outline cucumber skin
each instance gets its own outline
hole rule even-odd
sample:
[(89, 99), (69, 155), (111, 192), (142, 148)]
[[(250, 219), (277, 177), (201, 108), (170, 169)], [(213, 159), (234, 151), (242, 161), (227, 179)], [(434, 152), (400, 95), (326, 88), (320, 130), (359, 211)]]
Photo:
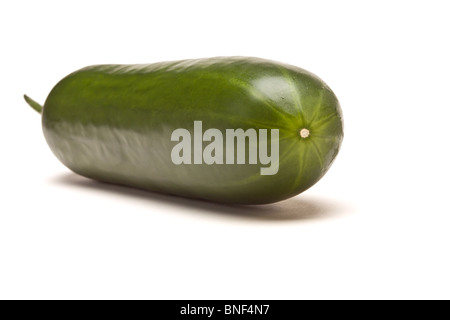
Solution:
[[(71, 170), (83, 176), (102, 181), (146, 189), (158, 192), (225, 203), (248, 204), (262, 204), (275, 202), (297, 195), (315, 184), (327, 171), (338, 153), (343, 137), (342, 113), (337, 98), (326, 84), (316, 76), (300, 68), (264, 59), (245, 57), (217, 57), (213, 58), (158, 63), (146, 65), (100, 65), (83, 68), (62, 79), (51, 91), (45, 102), (42, 114), (43, 131), (47, 142), (58, 159)], [(279, 129), (279, 169), (276, 175), (260, 175), (260, 165), (240, 164), (209, 165), (205, 164), (174, 165), (170, 157), (172, 148), (178, 143), (171, 141), (171, 133), (178, 128), (186, 128), (194, 137), (193, 124), (197, 119), (203, 121), (203, 129), (216, 128), (225, 133), (225, 129)], [(309, 138), (300, 138), (299, 131), (306, 127), (310, 132)]]

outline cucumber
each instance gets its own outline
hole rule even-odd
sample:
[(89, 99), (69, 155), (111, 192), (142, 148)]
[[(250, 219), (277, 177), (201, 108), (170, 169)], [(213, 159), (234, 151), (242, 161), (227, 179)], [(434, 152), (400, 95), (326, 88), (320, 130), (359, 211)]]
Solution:
[(217, 57), (204, 59), (175, 61), (141, 65), (96, 65), (81, 69), (65, 77), (52, 89), (43, 106), (25, 96), (29, 105), (42, 114), (43, 133), (52, 151), (63, 164), (76, 173), (97, 180), (181, 196), (226, 203), (245, 204), (262, 204), (275, 202), (297, 195), (312, 186), (326, 173), (339, 151), (343, 137), (342, 112), (337, 98), (328, 86), (314, 74), (297, 67), (264, 59), (248, 57)]

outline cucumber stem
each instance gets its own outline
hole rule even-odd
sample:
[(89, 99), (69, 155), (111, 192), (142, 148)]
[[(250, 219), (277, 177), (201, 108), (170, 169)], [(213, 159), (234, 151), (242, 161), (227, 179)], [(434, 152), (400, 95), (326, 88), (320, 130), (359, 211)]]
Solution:
[(301, 129), (299, 133), (300, 133), (301, 138), (306, 138), (308, 137), (310, 133), (308, 129), (304, 128), (302, 129)]
[(36, 111), (40, 114), (42, 113), (43, 108), (44, 107), (26, 95), (24, 95), (24, 98), (25, 100), (28, 104), (30, 106)]

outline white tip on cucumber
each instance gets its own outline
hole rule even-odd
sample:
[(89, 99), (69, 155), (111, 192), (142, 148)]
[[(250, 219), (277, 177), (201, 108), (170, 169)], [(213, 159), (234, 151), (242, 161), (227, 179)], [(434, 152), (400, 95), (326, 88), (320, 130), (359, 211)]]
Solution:
[(299, 133), (300, 133), (300, 137), (302, 138), (306, 138), (308, 137), (310, 133), (308, 129), (304, 128), (302, 129), (301, 129)]

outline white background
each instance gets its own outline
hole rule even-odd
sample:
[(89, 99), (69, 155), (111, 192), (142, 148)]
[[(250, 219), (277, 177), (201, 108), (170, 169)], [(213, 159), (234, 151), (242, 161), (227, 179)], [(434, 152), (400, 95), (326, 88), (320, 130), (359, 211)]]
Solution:
[[(4, 1), (0, 3), (1, 60), (0, 83), (2, 118), (1, 128), (0, 298), (85, 299), (374, 299), (450, 298), (450, 207), (449, 203), (450, 123), (450, 9), (445, 1), (177, 1), (157, 1)], [(340, 100), (345, 118), (345, 137), (341, 152), (327, 175), (311, 189), (296, 197), (273, 205), (250, 207), (223, 206), (97, 183), (73, 174), (53, 156), (43, 137), (39, 117), (22, 99), (23, 92), (42, 103), (53, 86), (68, 73), (87, 65), (105, 63), (143, 63), (223, 55), (258, 56), (297, 65), (315, 73), (328, 83)]]

